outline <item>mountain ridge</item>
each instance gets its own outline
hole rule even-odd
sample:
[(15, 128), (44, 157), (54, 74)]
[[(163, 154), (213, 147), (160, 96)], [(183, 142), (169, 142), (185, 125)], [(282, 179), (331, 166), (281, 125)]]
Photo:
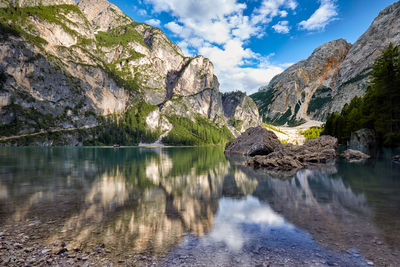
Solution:
[[(326, 43), (315, 49), (310, 57), (293, 65), (280, 74), (274, 77), (267, 86), (261, 87), (259, 91), (251, 96), (255, 101), (264, 120), (280, 124), (290, 124), (295, 125), (310, 119), (324, 121), (329, 113), (341, 110), (345, 104), (349, 103), (353, 97), (365, 95), (369, 81), (368, 77), (373, 64), (390, 42), (400, 46), (400, 34), (398, 30), (400, 26), (400, 2), (396, 2), (381, 11), (364, 34), (352, 45), (345, 45), (341, 51), (341, 55), (332, 74), (325, 77), (325, 72), (319, 72), (320, 63), (307, 69), (305, 73), (315, 73), (310, 77), (293, 77), (296, 72), (304, 72), (304, 64), (313, 65), (313, 56), (320, 48), (344, 39), (340, 39)], [(332, 47), (323, 56), (322, 64), (328, 64), (330, 59), (330, 53), (337, 47)], [(315, 91), (309, 89), (315, 84), (323, 85)], [(286, 98), (291, 101), (285, 106)], [(307, 96), (310, 101), (304, 101)], [(282, 95), (286, 96), (284, 101)]]
[[(82, 145), (86, 141), (98, 138), (100, 134), (97, 128), (104, 128), (110, 117), (117, 121), (124, 114), (134, 112), (136, 123), (128, 127), (138, 127), (154, 137), (170, 131), (173, 126), (168, 119), (174, 116), (186, 118), (195, 122), (198, 116), (210, 121), (211, 128), (230, 128), (234, 135), (239, 134), (230, 123), (230, 118), (225, 117), (218, 79), (214, 74), (212, 62), (201, 56), (190, 58), (185, 57), (179, 47), (169, 40), (161, 30), (143, 23), (136, 22), (127, 16), (116, 6), (105, 0), (81, 0), (71, 5), (69, 0), (27, 1), (19, 1), (19, 5), (3, 0), (0, 11), (1, 31), (5, 33), (0, 45), (0, 71), (4, 77), (0, 92), (0, 136), (8, 138), (5, 144), (59, 144)], [(34, 141), (27, 138), (9, 140), (10, 136), (36, 134), (44, 131), (43, 136), (35, 135)], [(147, 114), (140, 112), (141, 102), (149, 106)], [(259, 121), (257, 112), (250, 120)], [(63, 129), (69, 131), (66, 137), (62, 136)], [(71, 134), (70, 128), (79, 130)], [(36, 5), (44, 1), (46, 5)]]

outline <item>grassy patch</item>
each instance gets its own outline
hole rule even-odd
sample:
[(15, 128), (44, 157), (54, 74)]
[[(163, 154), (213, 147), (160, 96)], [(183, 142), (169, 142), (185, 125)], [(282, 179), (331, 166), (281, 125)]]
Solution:
[(132, 42), (136, 42), (146, 47), (143, 37), (135, 28), (135, 22), (127, 25), (121, 26), (110, 30), (106, 32), (100, 32), (96, 35), (96, 39), (99, 45), (106, 47), (111, 47), (115, 45), (120, 45), (125, 47)]
[(267, 128), (280, 133), (287, 135), (288, 134), (284, 132), (270, 124), (266, 123), (264, 123), (264, 126)]

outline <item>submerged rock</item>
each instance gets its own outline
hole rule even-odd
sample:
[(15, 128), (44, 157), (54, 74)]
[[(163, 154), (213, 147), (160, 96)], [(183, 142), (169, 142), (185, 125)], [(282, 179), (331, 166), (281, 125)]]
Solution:
[(271, 131), (259, 126), (260, 127), (253, 127), (248, 129), (241, 135), (237, 138), (233, 140), (226, 145), (225, 152), (228, 153), (238, 154), (251, 156), (260, 155), (267, 155), (271, 153), (277, 149), (281, 144), (277, 136)]
[(350, 160), (353, 159), (357, 159), (355, 160), (361, 159), (365, 159), (370, 158), (370, 156), (360, 151), (351, 149), (349, 149), (340, 154), (340, 157), (345, 158)]

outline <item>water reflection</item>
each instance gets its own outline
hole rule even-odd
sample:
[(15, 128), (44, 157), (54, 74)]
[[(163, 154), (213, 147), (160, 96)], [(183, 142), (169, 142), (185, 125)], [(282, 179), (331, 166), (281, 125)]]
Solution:
[[(196, 251), (211, 253), (228, 248), (229, 253), (219, 253), (221, 259), (228, 257), (231, 252), (240, 255), (241, 260), (256, 258), (253, 247), (266, 248), (270, 257), (278, 262), (284, 258), (273, 258), (278, 254), (285, 255), (280, 249), (288, 251), (287, 257), (294, 259), (294, 255), (311, 255), (314, 249), (338, 262), (355, 262), (348, 258), (323, 249), (320, 245), (339, 251), (357, 248), (369, 259), (379, 262), (375, 257), (375, 242), (383, 243), (378, 249), (383, 263), (398, 263), (400, 238), (399, 219), (399, 181), (393, 178), (400, 174), (400, 169), (395, 166), (390, 168), (382, 160), (364, 165), (351, 164), (343, 162), (320, 170), (302, 170), (290, 178), (277, 179), (226, 159), (220, 146), (200, 148), (169, 148), (157, 149), (135, 148), (114, 149), (102, 148), (0, 148), (0, 229), (11, 229), (15, 223), (30, 221), (40, 222), (39, 227), (51, 230), (41, 231), (40, 238), (49, 244), (57, 240), (67, 240), (71, 247), (89, 248), (104, 243), (113, 255), (121, 257), (139, 253), (158, 255), (167, 255), (166, 262), (176, 259), (174, 255), (190, 248), (194, 255), (192, 260), (207, 260), (196, 257)], [(296, 256), (299, 264), (305, 264), (307, 258)], [(217, 263), (238, 264), (230, 260)], [(33, 231), (27, 224), (25, 232)], [(390, 175), (381, 175), (384, 171)]]

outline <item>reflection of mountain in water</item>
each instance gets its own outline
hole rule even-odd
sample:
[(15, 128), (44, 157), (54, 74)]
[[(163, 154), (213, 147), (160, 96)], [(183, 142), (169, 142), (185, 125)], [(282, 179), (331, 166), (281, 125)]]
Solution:
[[(339, 162), (337, 175), (332, 175), (336, 168), (329, 169), (330, 174), (313, 170), (302, 170), (293, 177), (285, 179), (274, 179), (248, 168), (226, 160), (222, 148), (215, 147), (199, 148), (164, 148), (160, 149), (130, 148), (114, 150), (107, 148), (5, 148), (0, 151), (0, 225), (33, 219), (43, 222), (54, 221), (51, 225), (43, 224), (46, 233), (44, 237), (49, 244), (55, 240), (68, 240), (71, 247), (93, 247), (103, 243), (114, 253), (151, 253), (162, 254), (180, 242), (185, 234), (189, 232), (200, 237), (210, 233), (217, 238), (218, 229), (214, 229), (214, 217), (218, 210), (221, 197), (236, 199), (252, 194), (272, 208), (271, 213), (278, 212), (291, 223), (311, 233), (316, 240), (343, 249), (355, 246), (368, 255), (376, 251), (370, 240), (381, 239), (380, 230), (390, 222), (375, 223), (377, 214), (382, 216), (380, 205), (371, 205), (371, 200), (376, 198), (367, 187), (368, 183), (380, 183), (372, 178), (377, 173), (363, 174), (367, 178), (356, 178), (350, 174), (359, 175), (358, 171), (351, 172), (349, 166)], [(399, 245), (399, 232), (394, 232), (393, 243)], [(390, 253), (390, 249), (384, 244), (382, 253)], [(231, 208), (240, 202), (232, 202)], [(369, 167), (362, 166), (363, 171)]]
[[(212, 147), (208, 148), (165, 149), (159, 150), (138, 148), (114, 150), (106, 149), (52, 149), (22, 153), (13, 150), (7, 152), (9, 162), (13, 169), (7, 171), (6, 186), (2, 195), (9, 203), (12, 198), (16, 205), (6, 205), (1, 200), (4, 219), (9, 223), (35, 217), (43, 221), (55, 219), (59, 222), (53, 231), (54, 235), (47, 237), (49, 243), (55, 240), (72, 240), (68, 243), (73, 247), (85, 246), (94, 246), (103, 243), (117, 251), (122, 251), (129, 247), (131, 251), (160, 253), (180, 241), (185, 232), (191, 232), (199, 236), (210, 231), (213, 225), (213, 219), (218, 207), (218, 201), (224, 191), (234, 195), (244, 195), (252, 192), (258, 183), (249, 179), (242, 172), (230, 170), (230, 164), (225, 160), (222, 148)], [(10, 218), (5, 214), (14, 214)]]
[[(400, 220), (399, 213), (387, 213), (391, 219), (385, 221), (382, 212), (386, 209), (372, 204), (370, 196), (372, 192), (382, 192), (386, 190), (378, 185), (386, 183), (375, 178), (380, 177), (370, 170), (369, 174), (361, 175), (357, 168), (363, 169), (365, 174), (370, 166), (349, 164), (345, 162), (339, 162), (338, 168), (339, 172), (335, 174), (335, 178), (320, 171), (310, 170), (299, 171), (293, 178), (281, 180), (268, 178), (253, 169), (241, 167), (243, 171), (250, 177), (257, 177), (260, 182), (253, 194), (261, 200), (269, 203), (274, 210), (279, 212), (289, 221), (297, 226), (310, 232), (316, 240), (334, 247), (347, 250), (354, 246), (371, 259), (375, 259), (379, 262), (382, 258), (389, 259), (389, 262), (400, 264), (400, 260), (395, 257), (399, 254), (400, 240), (400, 231), (396, 230), (396, 222)], [(400, 201), (392, 199), (392, 201), (384, 202), (386, 207), (399, 207)], [(391, 226), (392, 234), (389, 243), (384, 229)], [(381, 169), (381, 178), (391, 180), (391, 174), (384, 178), (385, 172)], [(363, 183), (363, 187), (357, 186), (348, 186), (352, 183)], [(357, 190), (361, 193), (355, 193), (352, 188), (365, 188), (365, 190)], [(373, 180), (375, 184), (373, 191), (369, 187)], [(398, 194), (391, 194), (392, 198)], [(392, 181), (391, 186), (396, 186)], [(378, 219), (381, 223), (375, 223)], [(349, 168), (353, 169), (352, 173)]]

